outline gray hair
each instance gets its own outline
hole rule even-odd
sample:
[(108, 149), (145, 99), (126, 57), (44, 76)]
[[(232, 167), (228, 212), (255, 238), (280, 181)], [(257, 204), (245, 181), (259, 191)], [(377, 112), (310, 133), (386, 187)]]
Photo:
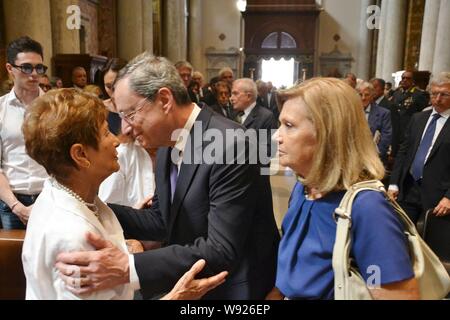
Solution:
[(192, 74), (194, 69), (193, 68), (192, 64), (187, 61), (177, 61), (179, 62), (175, 63), (175, 68), (178, 70), (184, 67), (189, 69), (191, 70), (191, 74)]
[(251, 79), (249, 78), (242, 78), (234, 81), (234, 84), (239, 85), (240, 85), (243, 90), (248, 93), (251, 93), (255, 100), (256, 100), (258, 94), (257, 87), (256, 83)]
[(234, 77), (234, 73), (233, 70), (229, 67), (224, 67), (221, 69), (220, 70), (218, 74), (219, 77), (222, 78), (223, 74), (227, 72), (231, 73)]
[(376, 92), (375, 91), (374, 87), (370, 82), (364, 81), (359, 84), (358, 85), (356, 89), (359, 93), (360, 92), (366, 89), (370, 89), (369, 90), (372, 95)]
[(170, 61), (163, 57), (157, 57), (148, 52), (144, 52), (131, 61), (120, 71), (116, 80), (116, 84), (120, 79), (128, 78), (130, 82), (130, 88), (135, 92), (151, 101), (155, 100), (158, 91), (162, 88), (168, 88), (172, 93), (177, 104), (180, 105), (185, 105), (191, 103), (189, 96), (181, 78), (180, 77), (177, 70)]
[(441, 72), (441, 73), (433, 77), (430, 82), (430, 86), (440, 86), (450, 84), (450, 72)]

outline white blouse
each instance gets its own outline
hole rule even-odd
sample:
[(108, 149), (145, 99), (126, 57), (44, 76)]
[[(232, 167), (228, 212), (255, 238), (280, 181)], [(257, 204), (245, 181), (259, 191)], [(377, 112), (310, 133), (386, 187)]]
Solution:
[(117, 286), (113, 289), (104, 290), (88, 295), (82, 295), (78, 296), (68, 291), (55, 266), (56, 258), (59, 253), (75, 251), (90, 251), (95, 250), (86, 240), (86, 233), (89, 232), (97, 234), (105, 239), (110, 241), (124, 252), (128, 253), (122, 229), (117, 219), (111, 210), (97, 197), (95, 203), (99, 210), (99, 218), (83, 204), (65, 191), (56, 186), (52, 178), (45, 182), (43, 190), (34, 205), (29, 220), (22, 253), (23, 266), (26, 278), (26, 300), (60, 300), (64, 299), (89, 300), (117, 300), (132, 299), (134, 294), (129, 284)]
[(134, 143), (122, 144), (117, 148), (120, 168), (120, 170), (114, 173), (110, 176), (100, 185), (99, 194), (99, 198), (106, 203), (111, 203), (128, 206), (133, 206), (139, 203), (150, 195), (153, 195), (155, 188), (154, 173), (151, 159), (148, 153), (139, 145)]

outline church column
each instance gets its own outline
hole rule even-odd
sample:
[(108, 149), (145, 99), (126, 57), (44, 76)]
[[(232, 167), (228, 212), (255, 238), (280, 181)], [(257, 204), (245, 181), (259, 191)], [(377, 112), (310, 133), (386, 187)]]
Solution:
[(74, 0), (50, 0), (51, 12), (51, 18), (53, 39), (53, 48), (54, 54), (76, 54), (80, 53), (80, 29), (68, 29), (67, 22), (70, 15), (67, 12), (67, 8), (72, 5), (78, 5), (80, 1)]
[(387, 18), (387, 1), (389, 0), (384, 0), (381, 4), (380, 28), (379, 30), (378, 41), (377, 52), (376, 73), (376, 77), (381, 78), (383, 77), (383, 72), (384, 52), (385, 42), (387, 30), (386, 28)]
[(6, 44), (22, 36), (27, 35), (40, 43), (44, 50), (44, 62), (49, 68), (48, 75), (51, 75), (51, 59), (53, 55), (52, 36), (50, 5), (49, 0), (35, 0), (31, 1), (27, 0), (4, 0), (3, 3), (5, 15), (5, 36)]
[(403, 69), (403, 63), (405, 40), (406, 24), (407, 2), (406, 0), (386, 0), (383, 2), (387, 2), (387, 14), (385, 40), (383, 62), (383, 68), (382, 77), (387, 81), (392, 81), (392, 73)]
[(433, 68), (433, 62), (435, 49), (437, 28), (438, 24), (439, 14), (440, 0), (426, 0), (424, 18), (422, 33), (420, 52), (419, 70), (427, 71), (431, 71)]
[[(163, 21), (164, 25), (163, 44), (163, 54), (174, 63), (178, 61), (187, 59), (187, 5), (186, 0), (164, 0), (164, 17)], [(193, 43), (194, 46), (199, 45), (198, 43)]]
[(203, 70), (203, 64), (202, 66), (203, 58), (203, 48), (202, 44), (203, 34), (202, 6), (202, 0), (190, 0), (190, 9), (189, 32), (189, 55), (188, 59), (193, 66), (195, 70)]
[(152, 4), (152, 0), (118, 0), (117, 4), (118, 42), (118, 56), (123, 59), (130, 60), (141, 53), (147, 50), (152, 52), (153, 46)]
[(358, 41), (357, 71), (357, 75), (359, 79), (369, 80), (370, 74), (370, 67), (372, 47), (373, 29), (369, 29), (367, 22), (368, 17), (367, 8), (375, 2), (372, 0), (362, 0), (361, 7), (360, 29)]
[(450, 0), (440, 0), (439, 16), (436, 35), (436, 39), (434, 56), (433, 67), (432, 71), (435, 75), (441, 72), (445, 71), (449, 72), (450, 70), (450, 8)]

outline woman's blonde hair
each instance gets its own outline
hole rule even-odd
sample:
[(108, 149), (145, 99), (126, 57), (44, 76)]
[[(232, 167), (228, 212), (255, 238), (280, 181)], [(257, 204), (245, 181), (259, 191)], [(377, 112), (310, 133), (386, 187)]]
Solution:
[(307, 186), (316, 188), (323, 193), (345, 190), (355, 183), (367, 180), (382, 179), (385, 173), (384, 168), (379, 158), (367, 121), (364, 116), (361, 100), (354, 89), (341, 80), (332, 78), (315, 78), (278, 93), (279, 105), (283, 105), (288, 100), (299, 97), (305, 102), (309, 116), (316, 130), (317, 146), (311, 169), (307, 177), (300, 178), (301, 182)]
[(26, 113), (22, 129), (24, 136), (27, 153), (37, 162), (43, 166), (49, 174), (58, 177), (65, 177), (68, 169), (77, 167), (70, 154), (71, 146), (77, 143), (91, 147), (97, 150), (101, 125), (106, 121), (107, 109), (99, 99), (88, 93), (81, 92), (75, 89), (60, 89), (50, 91), (37, 99), (30, 105)]

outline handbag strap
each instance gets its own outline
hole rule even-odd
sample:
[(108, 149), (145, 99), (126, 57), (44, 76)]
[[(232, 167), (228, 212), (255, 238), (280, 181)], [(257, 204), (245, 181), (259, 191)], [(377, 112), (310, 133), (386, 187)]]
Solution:
[(351, 216), (352, 212), (352, 204), (359, 192), (369, 190), (381, 192), (385, 192), (384, 186), (379, 180), (371, 180), (357, 183), (350, 187), (345, 194), (338, 207), (334, 213), (334, 217), (337, 223), (336, 238), (333, 251), (332, 265), (334, 270), (335, 292), (335, 300), (342, 300), (347, 296), (345, 283), (346, 283), (349, 276), (350, 264), (351, 236), (350, 230), (352, 225), (352, 220)]

